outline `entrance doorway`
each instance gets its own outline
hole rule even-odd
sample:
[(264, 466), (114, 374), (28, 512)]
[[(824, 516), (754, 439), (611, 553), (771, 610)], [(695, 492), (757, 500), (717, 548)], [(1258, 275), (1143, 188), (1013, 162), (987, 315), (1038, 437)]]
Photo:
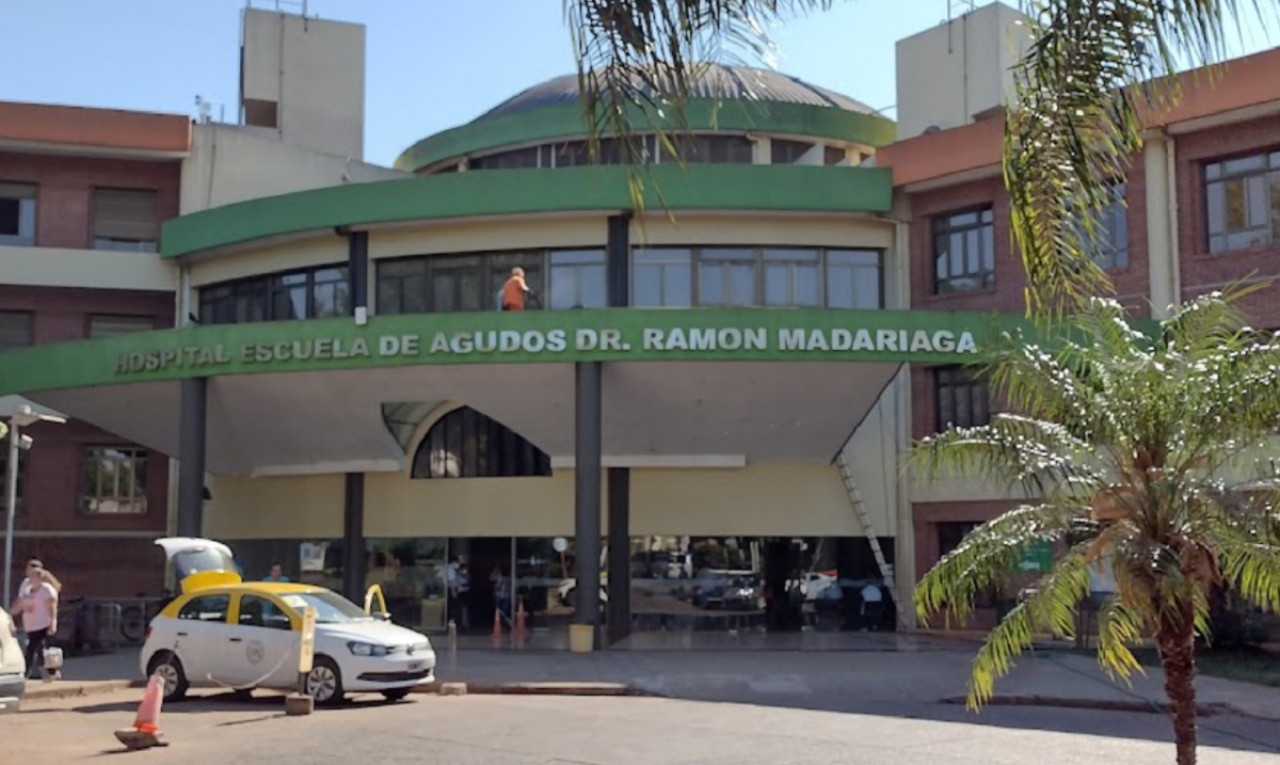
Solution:
[(466, 618), (455, 618), (460, 632), (486, 633), (492, 630), (495, 614), (502, 620), (504, 629), (510, 629), (514, 615), (513, 607), (514, 581), (512, 577), (513, 541), (511, 537), (471, 537), (451, 540), (450, 555), (456, 555), (467, 571), (470, 587), (467, 597), (461, 605), (467, 610)]

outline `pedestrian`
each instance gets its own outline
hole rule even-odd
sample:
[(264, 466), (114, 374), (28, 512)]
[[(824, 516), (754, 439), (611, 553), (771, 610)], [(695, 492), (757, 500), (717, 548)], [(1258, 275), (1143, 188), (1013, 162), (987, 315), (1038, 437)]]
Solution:
[(271, 566), (269, 576), (263, 581), (270, 582), (286, 583), (290, 581), (290, 579), (282, 573), (282, 566), (277, 563)]
[(500, 297), (501, 301), (500, 309), (504, 311), (524, 311), (526, 298), (533, 295), (527, 284), (523, 268), (514, 266), (510, 276), (503, 286)]
[(878, 630), (881, 617), (883, 598), (883, 594), (879, 585), (875, 583), (867, 583), (860, 592), (862, 603), (861, 613), (862, 631), (870, 630), (874, 631)]
[(470, 625), (469, 602), (469, 575), (465, 566), (457, 556), (451, 556), (446, 572), (446, 583), (448, 595), (448, 600), (446, 606), (449, 617), (455, 621), (459, 629), (466, 630)]
[[(24, 653), (27, 669), (27, 677), (33, 679), (37, 677), (37, 667), (44, 667), (44, 650), (46, 643), (57, 631), (58, 588), (51, 582), (45, 579), (45, 572), (42, 562), (32, 559), (27, 565), (27, 576), (19, 590), (18, 601), (13, 610), (13, 614), (20, 619), (20, 627), (28, 639)], [(58, 673), (55, 669), (49, 676), (57, 678)]]

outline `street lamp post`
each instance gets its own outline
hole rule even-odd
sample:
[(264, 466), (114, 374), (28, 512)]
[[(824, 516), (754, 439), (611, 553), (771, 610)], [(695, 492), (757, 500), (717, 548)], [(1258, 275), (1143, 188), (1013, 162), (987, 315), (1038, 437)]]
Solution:
[(22, 435), (21, 429), (42, 421), (62, 424), (67, 420), (59, 415), (39, 413), (32, 410), (30, 406), (23, 406), (19, 411), (10, 416), (8, 424), (8, 456), (6, 482), (6, 529), (4, 559), (4, 591), (3, 600), (6, 611), (10, 609), (12, 596), (11, 585), (17, 497), (18, 463), (20, 451), (29, 450), (33, 442), (30, 436)]

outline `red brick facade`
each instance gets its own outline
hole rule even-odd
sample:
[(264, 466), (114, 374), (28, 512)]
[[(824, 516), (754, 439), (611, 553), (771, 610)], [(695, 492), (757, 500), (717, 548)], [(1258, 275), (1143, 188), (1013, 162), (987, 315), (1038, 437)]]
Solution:
[[(73, 421), (63, 425), (35, 425), (28, 430), (36, 445), (23, 459), (22, 498), (16, 521), (17, 571), (28, 557), (39, 556), (64, 582), (64, 597), (116, 597), (158, 593), (163, 585), (164, 563), (151, 541), (167, 529), (168, 458), (151, 452), (147, 465), (147, 512), (135, 515), (91, 515), (83, 510), (87, 452), (89, 448), (131, 446), (127, 441), (82, 422)], [(95, 188), (156, 190), (158, 221), (178, 215), (180, 163), (0, 153), (0, 181), (36, 184), (37, 188), (36, 246), (30, 257), (40, 257), (39, 247), (87, 249), (93, 246), (93, 193)], [(147, 318), (157, 330), (174, 326), (174, 294), (162, 292), (0, 285), (0, 310), (32, 313), (32, 344), (48, 344), (87, 338), (92, 316), (101, 315)], [(115, 253), (102, 251), (101, 258), (112, 258)]]

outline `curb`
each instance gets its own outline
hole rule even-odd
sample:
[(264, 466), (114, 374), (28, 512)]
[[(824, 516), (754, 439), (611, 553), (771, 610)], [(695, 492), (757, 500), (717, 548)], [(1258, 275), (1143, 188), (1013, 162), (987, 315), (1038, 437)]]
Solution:
[(41, 684), (34, 687), (28, 682), (28, 688), (23, 698), (23, 702), (57, 700), (86, 697), (106, 694), (135, 687), (142, 687), (135, 681), (119, 680), (121, 681), (100, 681), (89, 683), (64, 683), (58, 682), (47, 684)]
[[(1157, 714), (1170, 714), (1170, 708), (1166, 702), (1139, 700), (1064, 698), (1030, 695), (997, 695), (987, 702), (986, 706), (1037, 706)], [(1276, 721), (1280, 719), (1247, 711), (1227, 702), (1197, 703), (1197, 716), (1208, 717), (1223, 714), (1232, 714), (1258, 720)], [(962, 705), (967, 703), (966, 697), (954, 696), (940, 699), (940, 703)]]
[(449, 682), (437, 682), (414, 687), (413, 694), (459, 695), (527, 695), (556, 696), (598, 697), (643, 696), (648, 694), (625, 684), (616, 683), (534, 682), (492, 683)]

